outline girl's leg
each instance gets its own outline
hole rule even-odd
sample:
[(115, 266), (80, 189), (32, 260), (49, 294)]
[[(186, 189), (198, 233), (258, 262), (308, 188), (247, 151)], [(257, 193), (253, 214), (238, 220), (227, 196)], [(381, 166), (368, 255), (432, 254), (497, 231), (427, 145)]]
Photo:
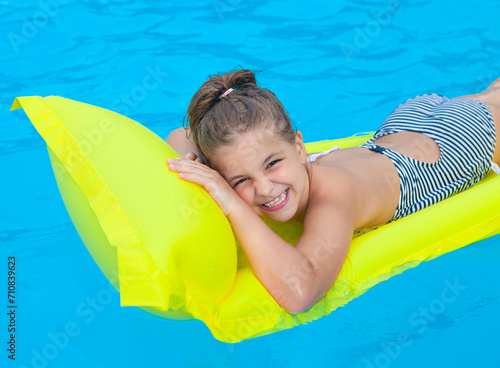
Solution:
[(496, 143), (495, 150), (493, 156), (492, 161), (500, 165), (500, 78), (496, 79), (487, 89), (480, 93), (471, 95), (458, 96), (464, 98), (470, 98), (478, 100), (483, 102), (489, 107), (494, 121), (496, 133)]

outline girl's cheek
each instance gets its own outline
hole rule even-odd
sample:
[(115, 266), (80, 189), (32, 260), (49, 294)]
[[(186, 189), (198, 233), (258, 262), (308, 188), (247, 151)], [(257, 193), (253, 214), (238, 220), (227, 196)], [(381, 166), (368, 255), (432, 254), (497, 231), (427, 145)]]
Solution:
[(292, 175), (293, 171), (290, 166), (284, 165), (283, 165), (278, 168), (271, 174), (270, 179), (271, 180), (276, 183), (285, 183), (289, 180)]
[(253, 195), (252, 188), (249, 186), (245, 188), (238, 188), (237, 187), (236, 192), (244, 201), (244, 202), (250, 205), (253, 205)]

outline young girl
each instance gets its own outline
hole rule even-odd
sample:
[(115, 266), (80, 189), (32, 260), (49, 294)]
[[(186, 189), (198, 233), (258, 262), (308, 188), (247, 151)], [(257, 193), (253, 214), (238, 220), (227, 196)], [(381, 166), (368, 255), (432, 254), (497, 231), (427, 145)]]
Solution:
[[(291, 313), (299, 313), (309, 308), (332, 287), (342, 267), (354, 232), (361, 229), (372, 228), (401, 218), (466, 189), (481, 179), (500, 162), (500, 145), (494, 129), (500, 130), (500, 78), (483, 93), (451, 99), (436, 95), (424, 95), (408, 100), (391, 113), (372, 138), (362, 146), (310, 154), (306, 153), (301, 133), (293, 129), (286, 111), (273, 93), (258, 87), (254, 73), (248, 70), (237, 71), (211, 76), (193, 96), (187, 111), (188, 133), (182, 128), (173, 131), (165, 140), (185, 159), (168, 159), (168, 169), (179, 173), (179, 178), (202, 185), (218, 204), (231, 223), (235, 234), (258, 279), (281, 306)], [(303, 224), (303, 234), (294, 248), (278, 236), (262, 221), (261, 216), (276, 221), (295, 221)]]

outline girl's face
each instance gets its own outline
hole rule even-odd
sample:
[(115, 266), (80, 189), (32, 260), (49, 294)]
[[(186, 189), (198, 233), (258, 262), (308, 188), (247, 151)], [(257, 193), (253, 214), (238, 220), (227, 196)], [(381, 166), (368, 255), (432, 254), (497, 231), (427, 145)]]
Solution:
[(270, 130), (254, 130), (240, 135), (234, 143), (220, 149), (212, 159), (214, 166), (243, 200), (254, 209), (259, 216), (282, 222), (290, 220), (302, 222), (307, 206), (309, 187), (309, 177), (305, 165), (307, 157), (301, 133), (297, 132), (296, 138), (294, 143), (282, 140)]

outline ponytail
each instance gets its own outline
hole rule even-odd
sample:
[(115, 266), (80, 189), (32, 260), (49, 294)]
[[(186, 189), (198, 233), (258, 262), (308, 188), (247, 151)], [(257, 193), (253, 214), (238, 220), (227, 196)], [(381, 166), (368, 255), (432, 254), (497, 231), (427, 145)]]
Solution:
[(203, 160), (210, 165), (210, 160), (218, 149), (232, 142), (236, 138), (237, 134), (246, 132), (252, 129), (271, 127), (284, 139), (293, 142), (296, 137), (288, 115), (280, 102), (271, 91), (258, 87), (254, 71), (243, 69), (212, 75), (199, 89), (192, 98), (183, 121), (183, 125), (189, 125), (193, 140)]

